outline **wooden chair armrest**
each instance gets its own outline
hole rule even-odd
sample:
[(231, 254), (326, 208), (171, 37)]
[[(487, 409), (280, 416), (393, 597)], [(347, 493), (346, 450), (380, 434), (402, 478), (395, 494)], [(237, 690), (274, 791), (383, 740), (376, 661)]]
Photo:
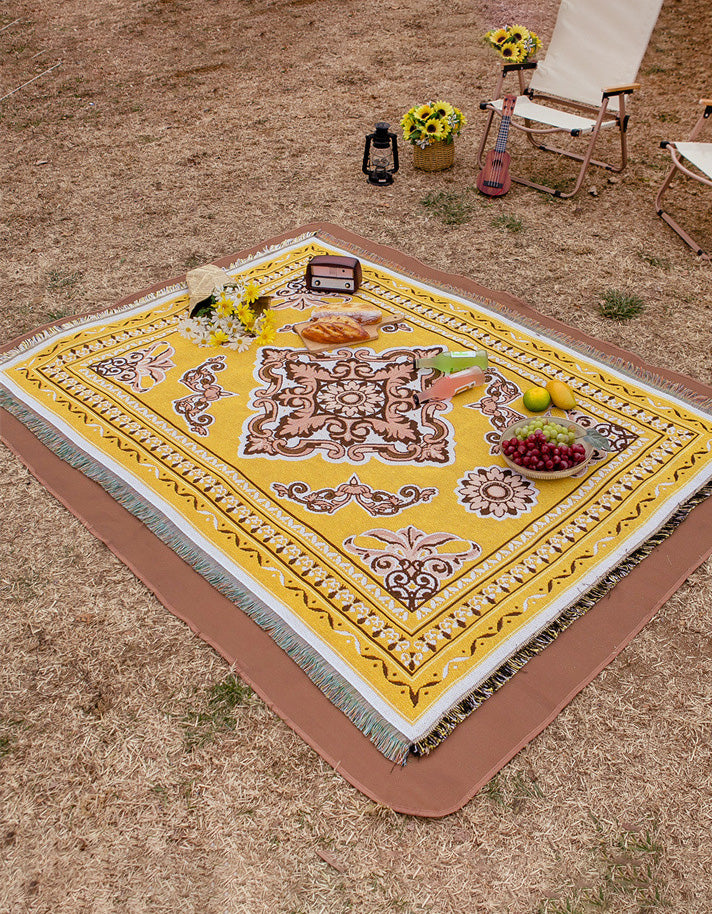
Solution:
[(627, 94), (641, 88), (640, 84), (635, 83), (633, 84), (625, 85), (605, 88), (602, 93), (604, 98), (614, 95)]
[(703, 98), (699, 100), (699, 103), (707, 106), (708, 105), (712, 105), (712, 98)]

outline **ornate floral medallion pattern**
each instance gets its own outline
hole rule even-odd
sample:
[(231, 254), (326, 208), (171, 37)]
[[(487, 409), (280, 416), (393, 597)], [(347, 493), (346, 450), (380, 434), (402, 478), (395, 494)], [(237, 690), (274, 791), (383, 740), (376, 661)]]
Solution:
[(172, 359), (176, 351), (167, 341), (159, 341), (149, 348), (139, 349), (122, 356), (116, 356), (94, 363), (89, 367), (102, 377), (127, 384), (137, 393), (145, 392), (165, 380), (166, 373), (176, 366)]
[[(413, 612), (422, 604), (434, 596), (463, 565), (478, 558), (482, 548), (477, 544), (447, 532), (437, 532), (428, 534), (413, 525), (395, 531), (380, 528), (367, 531), (360, 536), (350, 536), (344, 542), (345, 548), (362, 559), (376, 576), (382, 577), (386, 590), (404, 605), (409, 612)], [(461, 543), (461, 551), (449, 551), (438, 547), (451, 547), (453, 543)], [(376, 545), (359, 545), (356, 541), (374, 540)]]
[(289, 484), (273, 483), (272, 488), (280, 497), (288, 499), (304, 506), (311, 512), (332, 514), (348, 504), (354, 501), (372, 516), (393, 516), (412, 506), (429, 501), (437, 495), (437, 489), (431, 487), (421, 488), (415, 485), (402, 486), (397, 494), (374, 488), (361, 482), (355, 473), (346, 483), (342, 483), (334, 488), (326, 487), (312, 491), (306, 482), (298, 481)]
[(318, 453), (328, 460), (362, 463), (374, 457), (386, 462), (446, 465), (453, 461), (453, 427), (437, 413), (443, 405), (431, 401), (418, 408), (414, 395), (419, 385), (412, 366), (412, 349), (391, 349), (377, 354), (370, 348), (338, 350), (318, 357), (303, 352), (265, 347), (261, 351), (257, 375), (266, 385), (252, 394), (251, 407), (260, 413), (244, 425), (240, 456), (303, 459)]
[(208, 436), (208, 428), (214, 421), (214, 417), (206, 412), (212, 403), (222, 398), (236, 396), (233, 392), (225, 390), (216, 380), (215, 372), (222, 371), (226, 368), (225, 355), (210, 358), (197, 367), (189, 370), (183, 374), (179, 381), (195, 392), (193, 394), (174, 401), (173, 406), (176, 413), (183, 416), (192, 431), (202, 436)]
[(538, 491), (534, 483), (507, 467), (492, 465), (488, 467), (479, 467), (468, 473), (459, 481), (458, 500), (467, 510), (484, 519), (491, 518), (497, 520), (521, 516), (531, 511), (537, 503)]

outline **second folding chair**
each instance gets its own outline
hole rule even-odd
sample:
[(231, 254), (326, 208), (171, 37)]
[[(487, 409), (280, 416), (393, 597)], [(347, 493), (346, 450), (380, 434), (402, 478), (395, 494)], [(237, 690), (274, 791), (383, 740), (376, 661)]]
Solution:
[(708, 186), (712, 187), (712, 142), (700, 142), (698, 138), (705, 123), (712, 114), (712, 97), (699, 100), (705, 107), (690, 135), (688, 142), (674, 142), (664, 141), (661, 146), (668, 149), (672, 160), (672, 165), (656, 197), (655, 205), (658, 215), (703, 259), (712, 260), (712, 254), (701, 246), (662, 205), (663, 197), (676, 176), (684, 176)]

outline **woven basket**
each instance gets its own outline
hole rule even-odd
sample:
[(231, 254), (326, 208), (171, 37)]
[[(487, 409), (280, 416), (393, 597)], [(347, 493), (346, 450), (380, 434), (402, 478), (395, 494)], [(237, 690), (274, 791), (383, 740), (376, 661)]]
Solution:
[(423, 148), (417, 145), (413, 145), (414, 157), (414, 167), (418, 169), (432, 172), (444, 170), (452, 167), (454, 160), (454, 141), (450, 143), (446, 143), (443, 141), (437, 141)]

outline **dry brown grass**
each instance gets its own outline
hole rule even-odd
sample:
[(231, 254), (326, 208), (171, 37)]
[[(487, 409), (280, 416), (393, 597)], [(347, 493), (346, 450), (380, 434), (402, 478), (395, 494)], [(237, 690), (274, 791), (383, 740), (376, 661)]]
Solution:
[[(575, 200), (561, 203), (518, 187), (497, 203), (471, 195), (470, 221), (448, 226), (421, 201), (430, 193), (471, 194), (482, 117), (476, 106), (492, 85), (495, 63), (477, 38), (490, 25), (517, 18), (549, 38), (556, 0), (378, 3), (373, 0), (42, 0), (6, 0), (0, 8), (0, 32), (3, 94), (59, 60), (63, 65), (0, 103), (2, 232), (0, 340), (6, 341), (56, 316), (95, 308), (308, 221), (330, 220), (442, 268), (524, 297), (543, 312), (711, 384), (710, 274), (654, 214), (653, 198), (667, 165), (658, 141), (686, 136), (700, 96), (710, 95), (708, 57), (712, 28), (705, 2), (667, 0), (640, 73), (645, 88), (634, 101), (630, 168), (618, 181), (595, 173)], [(711, 911), (712, 563), (700, 568), (615, 662), (461, 811), (442, 820), (416, 820), (377, 807), (343, 781), (253, 695), (233, 709), (236, 726), (204, 730), (192, 749), (189, 730), (215, 710), (210, 698), (229, 672), (222, 661), (156, 602), (137, 580), (3, 450), (2, 609), (0, 624), (0, 912), (121, 912), (439, 914), (563, 914)], [(415, 173), (402, 146), (403, 167), (391, 189), (371, 189), (359, 171), (363, 137), (380, 118), (396, 123), (403, 110), (432, 94), (450, 99), (470, 116), (453, 171), (438, 175)], [(640, 295), (647, 310), (629, 323), (613, 324), (598, 314), (599, 296), (610, 287)], [(712, 238), (709, 203), (696, 196), (698, 226)], [(492, 222), (502, 214), (522, 221), (518, 233)]]

